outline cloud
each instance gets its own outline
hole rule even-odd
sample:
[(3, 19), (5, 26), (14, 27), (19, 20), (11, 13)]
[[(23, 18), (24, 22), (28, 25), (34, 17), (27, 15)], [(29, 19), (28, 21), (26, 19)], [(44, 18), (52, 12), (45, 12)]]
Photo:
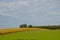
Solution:
[[(0, 19), (4, 20), (5, 22), (0, 23), (1, 24), (5, 25), (5, 24), (12, 26), (14, 25), (14, 28), (15, 26), (18, 26), (14, 24), (21, 24), (22, 23), (23, 24), (23, 23), (26, 23), (26, 24), (32, 24), (32, 25), (48, 25), (48, 24), (60, 24), (60, 0), (0, 0)], [(9, 16), (9, 17), (6, 17), (6, 16)], [(3, 15), (2, 17), (1, 15)], [(7, 22), (6, 24), (5, 22)], [(11, 23), (12, 25), (10, 25)], [(5, 19), (7, 19), (5, 20)], [(12, 23), (13, 22), (13, 23)], [(4, 23), (5, 23), (5, 24)]]
[(0, 15), (12, 16), (16, 15), (14, 16), (21, 14), (28, 14), (26, 13), (33, 14), (60, 14), (60, 10), (59, 12), (60, 8), (59, 10), (60, 6), (60, 0), (14, 0), (16, 1), (6, 2), (2, 2), (4, 1), (0, 2)]
[(0, 6), (12, 7), (23, 6), (29, 6), (30, 5), (30, 1), (18, 1), (14, 2), (0, 2)]

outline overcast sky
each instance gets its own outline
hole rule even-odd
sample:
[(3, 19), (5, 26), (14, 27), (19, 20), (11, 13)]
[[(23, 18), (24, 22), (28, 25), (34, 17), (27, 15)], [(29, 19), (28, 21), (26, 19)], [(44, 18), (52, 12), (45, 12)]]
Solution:
[(9, 28), (14, 27), (18, 27), (20, 23), (21, 24), (26, 24), (30, 25), (28, 24), (37, 25), (59, 25), (60, 23), (60, 0), (0, 0), (0, 28), (7, 28), (11, 27)]

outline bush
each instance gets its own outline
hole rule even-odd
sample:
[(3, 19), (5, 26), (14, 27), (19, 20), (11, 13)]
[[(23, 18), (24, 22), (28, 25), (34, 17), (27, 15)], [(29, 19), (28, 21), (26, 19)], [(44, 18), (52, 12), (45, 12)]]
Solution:
[(32, 25), (27, 26), (30, 28), (32, 28)]
[(22, 24), (18, 27), (21, 28), (26, 28), (27, 26), (27, 24)]

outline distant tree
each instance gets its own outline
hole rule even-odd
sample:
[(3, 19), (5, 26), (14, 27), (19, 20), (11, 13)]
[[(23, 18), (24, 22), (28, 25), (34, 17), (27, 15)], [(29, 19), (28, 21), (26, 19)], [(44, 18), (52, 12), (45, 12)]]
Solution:
[(27, 28), (27, 24), (21, 24), (20, 26), (19, 24), (19, 28)]
[(30, 28), (32, 28), (32, 25), (27, 26)]

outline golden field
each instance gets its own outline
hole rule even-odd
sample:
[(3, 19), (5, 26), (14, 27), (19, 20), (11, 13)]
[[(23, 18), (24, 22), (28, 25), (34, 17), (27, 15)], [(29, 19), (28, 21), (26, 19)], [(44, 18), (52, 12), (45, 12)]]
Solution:
[(18, 32), (28, 31), (39, 30), (41, 29), (39, 28), (9, 28), (5, 29), (0, 29), (0, 35), (3, 34), (13, 33)]
[[(60, 30), (52, 30), (39, 28), (9, 28), (5, 29), (0, 29), (0, 35), (1, 33), (0, 37), (0, 40), (60, 40)], [(7, 35), (2, 35), (2, 34), (6, 34)], [(24, 32), (23, 33), (23, 31), (24, 31)], [(14, 32), (15, 32), (15, 33), (14, 34)], [(11, 33), (11, 34), (10, 35), (10, 33)]]

